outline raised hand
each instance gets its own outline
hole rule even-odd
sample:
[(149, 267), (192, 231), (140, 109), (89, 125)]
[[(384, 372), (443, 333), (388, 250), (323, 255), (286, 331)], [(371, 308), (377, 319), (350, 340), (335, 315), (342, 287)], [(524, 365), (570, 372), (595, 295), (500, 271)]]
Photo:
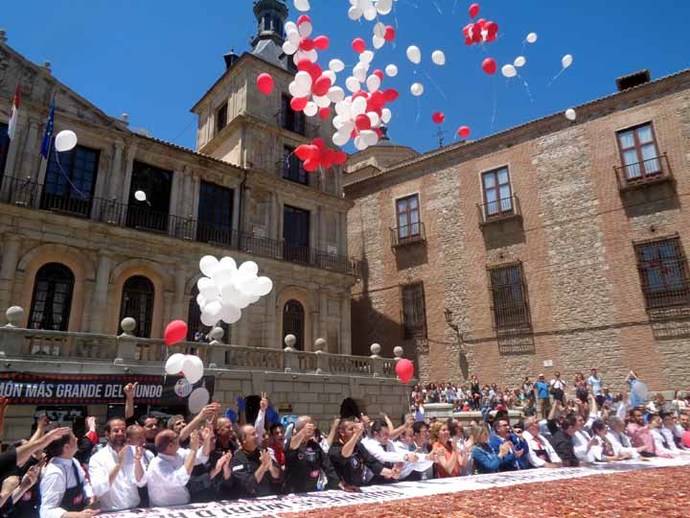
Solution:
[(267, 411), (269, 404), (268, 394), (265, 392), (261, 392), (260, 409), (265, 412)]
[(270, 468), (272, 464), (272, 460), (270, 454), (268, 450), (263, 450), (260, 455), (261, 467), (265, 468), (266, 469)]
[(201, 442), (200, 433), (196, 430), (195, 430), (191, 432), (190, 437), (190, 449), (195, 451), (199, 449)]
[(95, 432), (96, 428), (97, 420), (95, 416), (88, 416), (86, 420), (87, 427), (89, 431), (91, 431)]
[(120, 466), (124, 465), (128, 453), (129, 447), (126, 445), (122, 447), (118, 453), (118, 463)]
[(136, 383), (129, 383), (123, 388), (124, 394), (125, 392), (125, 397), (129, 399), (134, 397), (136, 390), (137, 385), (138, 387), (138, 382), (134, 382)]
[(20, 486), (22, 490), (27, 490), (33, 486), (37, 481), (40, 475), (40, 471), (41, 467), (38, 465), (34, 465), (28, 470), (21, 480)]
[(143, 447), (139, 446), (137, 446), (136, 448), (135, 446), (134, 457), (135, 461), (140, 462), (142, 459), (144, 454)]
[(50, 422), (48, 416), (44, 414), (37, 419), (37, 429), (41, 431), (43, 434), (47, 428)]

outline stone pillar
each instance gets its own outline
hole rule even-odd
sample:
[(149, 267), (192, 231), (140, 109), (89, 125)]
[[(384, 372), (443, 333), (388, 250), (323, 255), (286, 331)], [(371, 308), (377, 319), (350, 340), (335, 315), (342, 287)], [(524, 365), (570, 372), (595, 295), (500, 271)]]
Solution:
[(117, 193), (112, 196), (118, 196), (119, 200), (124, 204), (128, 204), (134, 162), (137, 148), (136, 144), (132, 144), (127, 148), (126, 155), (126, 161), (123, 179), (119, 184), (119, 189)]
[(344, 256), (348, 256), (347, 241), (347, 213), (339, 213), (338, 226), (339, 226), (338, 239), (338, 250), (340, 255)]
[(110, 182), (107, 197), (111, 199), (115, 198), (120, 199), (121, 197), (120, 193), (124, 189), (123, 182), (123, 158), (124, 144), (118, 141), (113, 144), (113, 156), (110, 173)]
[(40, 157), (39, 126), (38, 122), (30, 119), (28, 122), (28, 128), (27, 139), (25, 140), (22, 152), (22, 159), (18, 169), (22, 177), (31, 177), (33, 181), (39, 182), (39, 169), (36, 163), (36, 157)]
[(274, 218), (272, 222), (271, 221), (272, 227), (268, 236), (276, 240), (281, 240), (282, 238), (283, 213), (282, 202), (279, 193), (273, 193), (273, 214)]
[(95, 286), (93, 292), (92, 301), (91, 322), (90, 320), (89, 330), (94, 333), (106, 333), (107, 305), (107, 300), (110, 276), (112, 264), (112, 259), (108, 254), (100, 253), (98, 257), (98, 261)]
[(351, 335), (351, 299), (349, 293), (345, 292), (342, 296), (341, 303), (340, 326), (340, 354), (350, 355), (352, 354)]
[(200, 199), (200, 192), (201, 180), (200, 175), (196, 173), (192, 173), (186, 166), (184, 171), (192, 178), (192, 182), (190, 191), (186, 191), (185, 206), (191, 207), (191, 214), (195, 219), (198, 214), (198, 210)]
[(186, 277), (185, 270), (181, 267), (177, 267), (175, 271), (174, 288), (173, 300), (172, 307), (171, 320), (179, 319), (187, 321), (187, 315), (186, 306), (187, 297), (185, 292), (186, 282)]
[(318, 294), (319, 312), (319, 324), (318, 328), (319, 330), (318, 334), (312, 335), (318, 337), (328, 337), (328, 298), (326, 290), (319, 290)]
[[(274, 289), (265, 298), (265, 317), (266, 325), (265, 332), (267, 344), (264, 345), (270, 348), (279, 348), (281, 345), (278, 328), (275, 324), (280, 320), (278, 316), (281, 316), (277, 307), (277, 281), (274, 281)], [(282, 326), (282, 321), (279, 322)]]
[(18, 262), (20, 247), (20, 241), (19, 236), (6, 234), (2, 236), (3, 244), (3, 248), (2, 261), (0, 269), (0, 310), (6, 309), (12, 302), (11, 300), (15, 274)]

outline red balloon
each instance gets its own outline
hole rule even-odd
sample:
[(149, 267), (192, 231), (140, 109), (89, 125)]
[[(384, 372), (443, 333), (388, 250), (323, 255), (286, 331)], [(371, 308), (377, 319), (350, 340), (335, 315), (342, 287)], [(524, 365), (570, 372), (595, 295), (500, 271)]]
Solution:
[(333, 163), (336, 165), (342, 165), (346, 163), (347, 159), (347, 154), (344, 152), (340, 151), (336, 151), (333, 156)]
[(396, 36), (396, 31), (394, 27), (389, 25), (385, 27), (384, 38), (385, 41), (389, 42), (394, 40)]
[(432, 119), (434, 123), (438, 124), (442, 124), (445, 120), (445, 116), (443, 112), (434, 112), (432, 115)]
[(332, 85), (331, 80), (329, 77), (322, 75), (317, 78), (312, 87), (312, 91), (313, 95), (320, 97), (325, 96), (328, 92)]
[(318, 168), (320, 164), (318, 160), (312, 158), (308, 158), (310, 159), (305, 160), (303, 166), (305, 171), (310, 172), (315, 172)]
[(293, 111), (298, 112), (299, 112), (303, 111), (306, 106), (308, 102), (308, 98), (306, 97), (301, 98), (295, 97), (293, 97), (290, 102), (290, 105)]
[(352, 46), (353, 50), (359, 54), (363, 53), (366, 49), (366, 42), (361, 38), (355, 38), (352, 42)]
[(311, 23), (311, 19), (309, 15), (304, 14), (300, 16), (299, 16), (297, 20), (296, 25), (298, 26), (305, 22), (307, 22)]
[(496, 61), (492, 58), (485, 58), (482, 63), (481, 66), (483, 70), (486, 74), (491, 75), (495, 74), (497, 67)]
[(315, 47), (315, 48), (319, 50), (327, 50), (329, 47), (330, 41), (328, 37), (329, 36), (322, 35), (317, 37), (313, 39)]
[(323, 73), (323, 71), (321, 67), (316, 63), (312, 63), (311, 68), (308, 69), (308, 73), (309, 73), (312, 79), (312, 82), (316, 82), (316, 81)]
[(306, 59), (302, 59), (297, 63), (297, 67), (299, 71), (305, 71), (309, 72), (311, 69), (313, 64), (310, 60)]
[(271, 75), (267, 73), (262, 73), (257, 76), (256, 84), (258, 89), (262, 94), (266, 95), (270, 95), (273, 89), (274, 83), (273, 79)]
[(297, 157), (302, 161), (303, 161), (310, 157), (312, 152), (309, 145), (303, 144), (297, 147), (294, 152)]
[(464, 125), (459, 127), (457, 132), (458, 136), (459, 136), (464, 139), (470, 136), (470, 128)]
[(393, 102), (398, 99), (399, 95), (398, 91), (393, 88), (391, 88), (384, 91), (384, 93), (385, 99), (387, 103)]
[(406, 384), (413, 378), (414, 374), (414, 364), (408, 359), (403, 358), (398, 360), (395, 367), (395, 371), (397, 376), (401, 382)]
[(329, 107), (324, 107), (319, 110), (319, 116), (322, 120), (326, 120), (330, 117), (331, 111)]
[(368, 116), (364, 114), (359, 114), (355, 119), (355, 124), (358, 130), (362, 131), (371, 129), (371, 121)]
[(382, 82), (385, 78), (385, 75), (383, 70), (379, 69), (377, 69), (373, 71), (373, 75), (377, 76)]
[(308, 52), (314, 49), (315, 47), (315, 41), (309, 38), (302, 38), (300, 42), (300, 49)]
[(480, 6), (478, 3), (474, 3), (469, 6), (469, 17), (474, 18), (479, 14), (480, 10)]
[(166, 346), (171, 346), (177, 343), (182, 341), (186, 338), (188, 330), (188, 326), (184, 321), (180, 320), (174, 320), (167, 325), (164, 334), (164, 339)]

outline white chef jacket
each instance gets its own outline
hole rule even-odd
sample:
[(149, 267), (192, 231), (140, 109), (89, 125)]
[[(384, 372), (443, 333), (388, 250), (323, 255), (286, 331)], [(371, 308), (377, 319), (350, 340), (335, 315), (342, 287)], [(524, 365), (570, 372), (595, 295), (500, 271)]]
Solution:
[[(184, 462), (191, 450), (179, 448), (176, 455), (172, 456), (160, 453), (151, 462), (146, 472), (145, 477), (151, 506), (157, 507), (166, 506), (184, 505), (190, 503), (190, 495), (186, 485), (190, 478), (184, 466)], [(203, 454), (203, 448), (199, 448), (194, 465), (202, 464), (208, 461), (208, 456)]]
[[(39, 513), (40, 518), (59, 518), (67, 512), (64, 508), (59, 507), (63, 497), (67, 489), (77, 486), (79, 482), (83, 481), (85, 495), (87, 499), (93, 497), (93, 490), (87, 479), (84, 471), (77, 461), (71, 458), (67, 459), (60, 457), (53, 457), (43, 471), (41, 478), (40, 485), (41, 503)], [(73, 464), (77, 465), (77, 470), (79, 477), (79, 481), (76, 480), (74, 475)]]
[(531, 465), (535, 467), (545, 467), (546, 462), (536, 454), (536, 450), (540, 449), (536, 439), (538, 439), (541, 443), (541, 449), (545, 450), (549, 457), (551, 463), (561, 463), (562, 461), (548, 440), (544, 436), (540, 434), (536, 437), (531, 434), (530, 432), (525, 430), (522, 435), (528, 445), (528, 459)]
[[(142, 477), (141, 481), (137, 481), (135, 475), (134, 447), (126, 445), (127, 453), (122, 467), (111, 485), (109, 481), (110, 474), (116, 466), (118, 459), (118, 453), (108, 444), (91, 457), (89, 463), (89, 474), (94, 494), (99, 498), (100, 506), (103, 511), (111, 511), (128, 509), (138, 507), (140, 500), (138, 489), (146, 484), (146, 478)], [(145, 470), (147, 465), (153, 459), (153, 455), (149, 450), (144, 450), (144, 455), (147, 459), (142, 458), (142, 466)]]
[(607, 438), (612, 445), (615, 455), (630, 454), (634, 460), (640, 457), (639, 453), (636, 448), (632, 447), (629, 438), (623, 433), (619, 434), (611, 430), (609, 430), (606, 435)]
[(411, 452), (396, 451), (392, 443), (388, 443), (385, 448), (377, 439), (369, 437), (362, 438), (362, 443), (367, 450), (381, 463), (398, 463), (405, 462), (405, 456)]

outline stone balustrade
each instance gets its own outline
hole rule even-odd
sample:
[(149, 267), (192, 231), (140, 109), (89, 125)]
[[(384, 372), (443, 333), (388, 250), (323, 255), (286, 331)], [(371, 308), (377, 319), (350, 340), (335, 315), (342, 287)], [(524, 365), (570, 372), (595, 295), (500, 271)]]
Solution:
[(402, 357), (402, 348), (395, 348), (395, 358), (380, 358), (380, 344), (372, 344), (371, 349), (372, 355), (368, 357), (333, 354), (325, 352), (327, 342), (321, 337), (314, 342), (314, 352), (301, 351), (294, 348), (296, 341), (295, 336), (287, 335), (284, 340), (285, 349), (277, 349), (223, 344), (224, 329), (217, 327), (210, 332), (211, 343), (193, 342), (183, 342), (167, 348), (163, 340), (136, 337), (133, 333), (136, 328), (136, 321), (130, 317), (124, 318), (121, 323), (122, 333), (118, 336), (87, 333), (26, 329), (18, 326), (24, 319), (24, 310), (16, 305), (6, 310), (8, 324), (0, 328), (0, 358), (46, 361), (68, 360), (107, 361), (117, 365), (143, 365), (161, 362), (174, 353), (196, 354), (211, 368), (238, 370), (257, 370), (269, 372), (306, 373), (359, 376), (382, 378), (395, 378), (395, 361)]

